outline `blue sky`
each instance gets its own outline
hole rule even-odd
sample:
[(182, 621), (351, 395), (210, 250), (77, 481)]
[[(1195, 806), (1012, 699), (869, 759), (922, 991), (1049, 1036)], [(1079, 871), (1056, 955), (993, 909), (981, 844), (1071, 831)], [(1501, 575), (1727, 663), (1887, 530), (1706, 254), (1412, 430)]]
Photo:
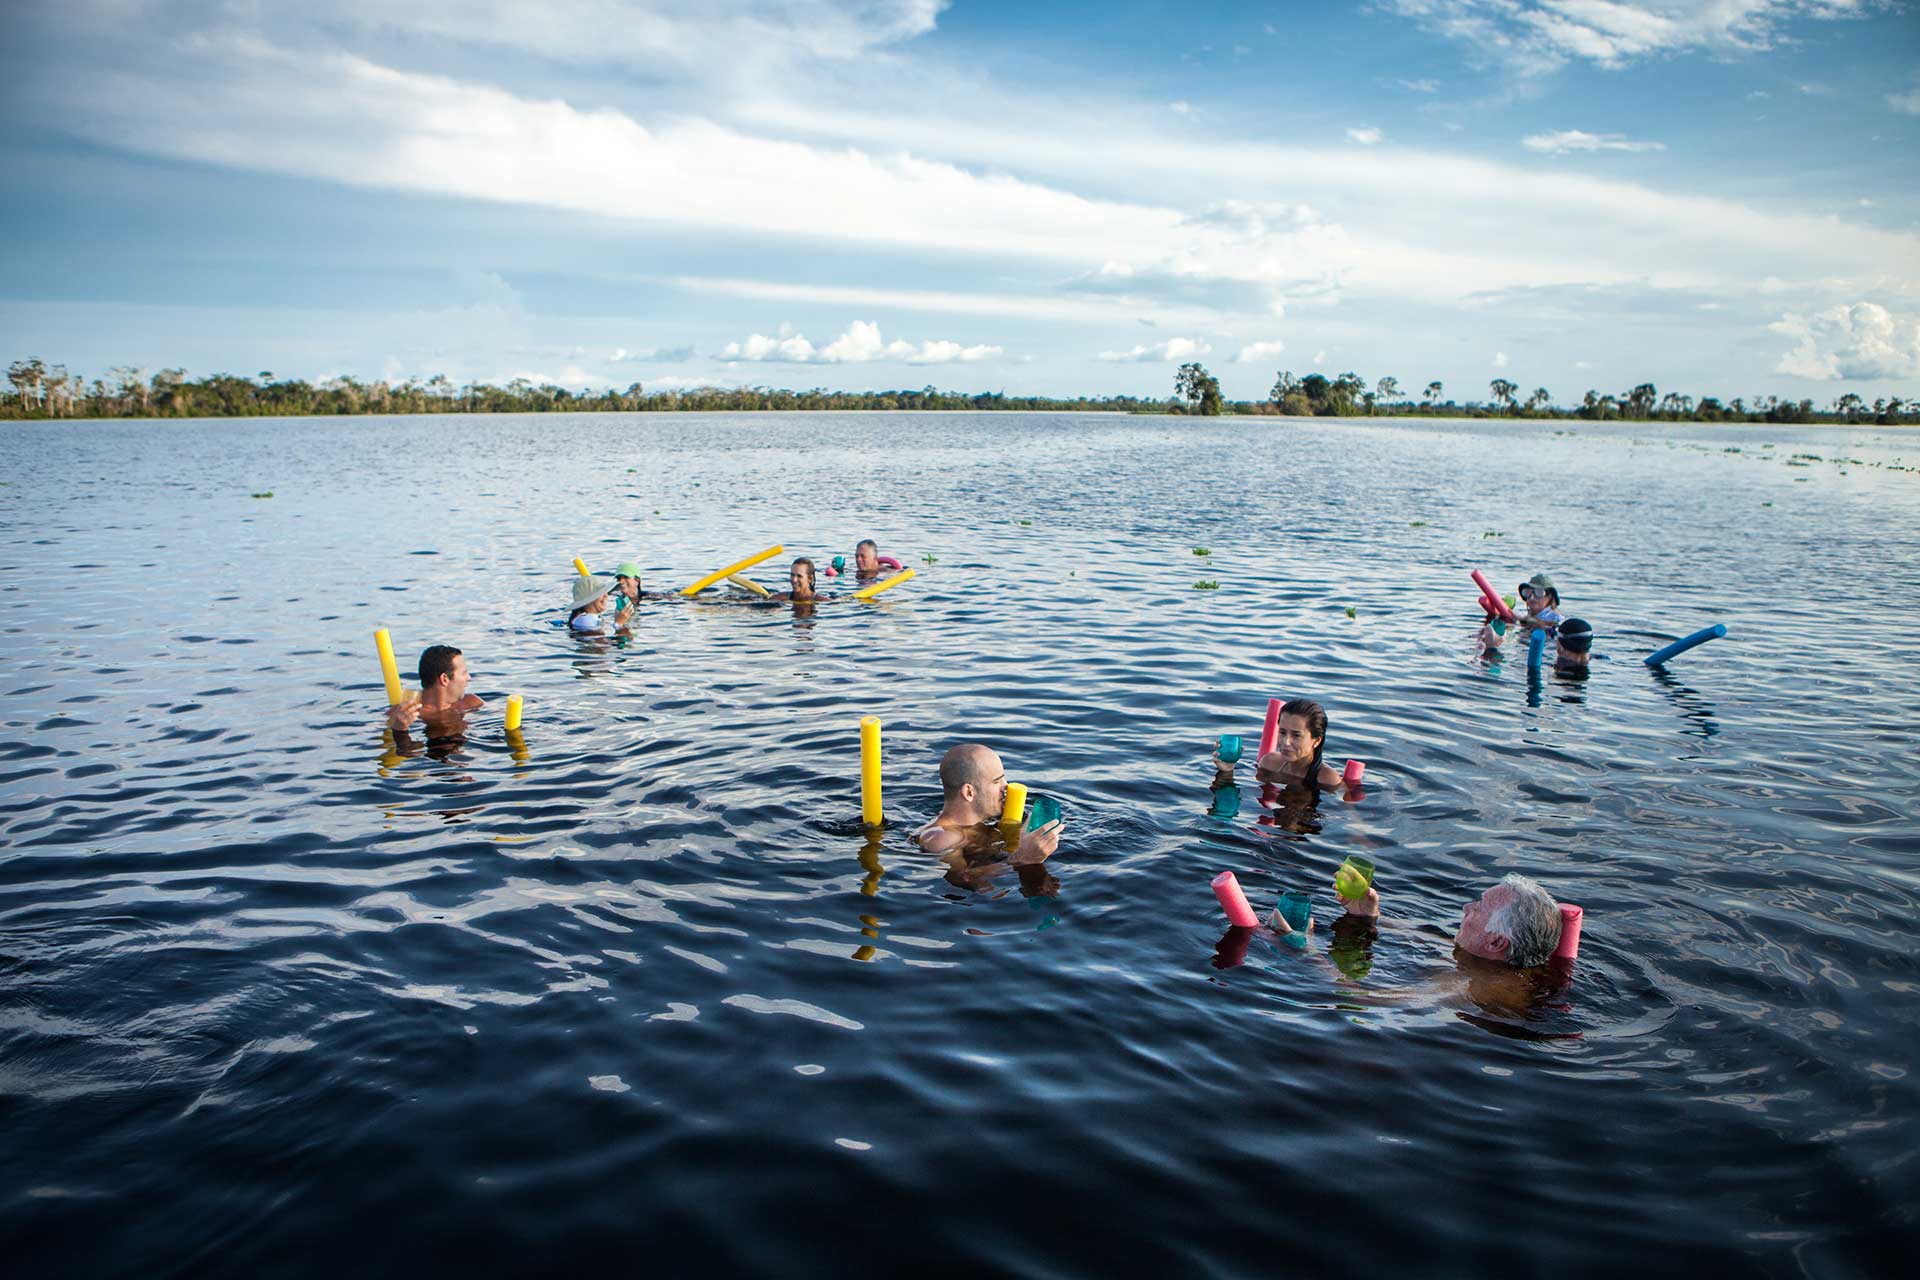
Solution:
[(1386, 0), (1354, 4), (1024, 4), (931, 0), (593, 0), (535, 7), (501, 0), (68, 0), (7, 6), (0, 22), (6, 273), (0, 279), (0, 358), (36, 355), (93, 376), (119, 365), (323, 377), (553, 380), (572, 387), (762, 384), (1166, 395), (1179, 361), (1200, 358), (1235, 399), (1263, 396), (1279, 371), (1359, 374), (1481, 399), (1495, 376), (1571, 401), (1645, 381), (1698, 396), (1920, 395), (1920, 11), (1893, 0)]

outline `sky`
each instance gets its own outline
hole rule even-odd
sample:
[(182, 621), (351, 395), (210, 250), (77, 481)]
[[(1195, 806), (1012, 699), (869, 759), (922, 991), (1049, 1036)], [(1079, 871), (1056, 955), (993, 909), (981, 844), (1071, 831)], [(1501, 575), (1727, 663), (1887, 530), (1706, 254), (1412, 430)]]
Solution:
[(1279, 372), (1393, 376), (1403, 391), (1483, 400), (1496, 377), (1567, 403), (1646, 382), (1694, 396), (1920, 396), (1920, 0), (1404, 0), (1279, 4), (914, 0), (330, 0), (9, 0), (0, 10), (1, 360), (35, 356), (94, 377), (116, 366), (283, 376), (555, 382), (574, 389), (724, 385), (1167, 396), (1179, 363), (1200, 360), (1234, 400), (1266, 397)]

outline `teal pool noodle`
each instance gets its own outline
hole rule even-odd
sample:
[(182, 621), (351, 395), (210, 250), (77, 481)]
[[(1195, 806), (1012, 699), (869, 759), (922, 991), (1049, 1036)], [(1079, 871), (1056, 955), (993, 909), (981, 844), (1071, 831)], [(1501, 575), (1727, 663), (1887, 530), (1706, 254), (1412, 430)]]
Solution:
[(1530, 634), (1528, 644), (1528, 667), (1531, 672), (1539, 669), (1542, 663), (1546, 634), (1543, 630), (1535, 629)]
[(1648, 667), (1663, 665), (1667, 660), (1710, 640), (1723, 637), (1728, 633), (1725, 625), (1717, 623), (1664, 647), (1649, 655), (1643, 660)]

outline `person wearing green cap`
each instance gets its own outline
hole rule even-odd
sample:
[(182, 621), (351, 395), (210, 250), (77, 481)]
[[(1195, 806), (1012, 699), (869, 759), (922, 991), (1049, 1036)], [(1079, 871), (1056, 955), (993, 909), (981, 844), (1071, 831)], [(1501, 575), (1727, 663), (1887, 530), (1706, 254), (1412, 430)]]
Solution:
[(638, 605), (644, 598), (642, 587), (640, 567), (634, 561), (624, 561), (614, 570), (615, 588), (610, 602), (614, 612), (616, 626), (623, 629), (629, 626), (637, 611)]

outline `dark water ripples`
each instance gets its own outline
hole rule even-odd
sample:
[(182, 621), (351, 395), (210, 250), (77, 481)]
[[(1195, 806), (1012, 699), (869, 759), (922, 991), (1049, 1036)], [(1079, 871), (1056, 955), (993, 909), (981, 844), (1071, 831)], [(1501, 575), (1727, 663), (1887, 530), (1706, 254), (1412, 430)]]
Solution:
[[(128, 424), (9, 428), (0, 547), (0, 1108), (16, 1158), (0, 1188), (0, 1237), (33, 1272), (540, 1269), (609, 1257), (758, 1272), (939, 1261), (1039, 1275), (1394, 1264), (1451, 1272), (1569, 1257), (1577, 1268), (1740, 1266), (1773, 1274), (1853, 1272), (1915, 1229), (1916, 755), (1913, 607), (1920, 597), (1919, 447), (1894, 432), (1241, 422), (942, 416)], [(627, 642), (576, 641), (557, 625), (571, 557), (634, 559), (665, 589), (773, 541), (829, 556), (868, 532), (922, 573), (873, 606), (658, 605)], [(906, 838), (938, 806), (937, 755), (968, 737), (996, 744), (1014, 776), (1063, 801), (1069, 837), (1043, 874), (954, 883)], [(1505, 870), (1527, 870), (1588, 913), (1573, 985), (1526, 1009), (1474, 998), (1445, 943), (1461, 902)], [(1211, 812), (1206, 759), (1215, 734), (1254, 735), (1271, 694), (1316, 696), (1332, 714), (1329, 758), (1368, 761), (1365, 798), (1265, 807), (1255, 786)], [(1544, 567), (1601, 634), (1593, 676), (1581, 683), (1475, 660), (1470, 566), (1502, 585)], [(405, 662), (431, 640), (460, 643), (490, 704), (463, 745), (404, 757), (382, 740), (371, 630), (388, 625)], [(1255, 938), (1237, 962), (1205, 880), (1231, 866), (1260, 905), (1287, 887), (1313, 889), (1322, 926), (1304, 955)], [(1332, 870), (1352, 851), (1377, 859), (1390, 923), (1374, 940), (1329, 927)], [(857, 718), (885, 720), (890, 830), (871, 841), (857, 824)], [(1716, 620), (1732, 634), (1656, 673), (1639, 655)], [(500, 704), (526, 695), (525, 752), (502, 740)]]

